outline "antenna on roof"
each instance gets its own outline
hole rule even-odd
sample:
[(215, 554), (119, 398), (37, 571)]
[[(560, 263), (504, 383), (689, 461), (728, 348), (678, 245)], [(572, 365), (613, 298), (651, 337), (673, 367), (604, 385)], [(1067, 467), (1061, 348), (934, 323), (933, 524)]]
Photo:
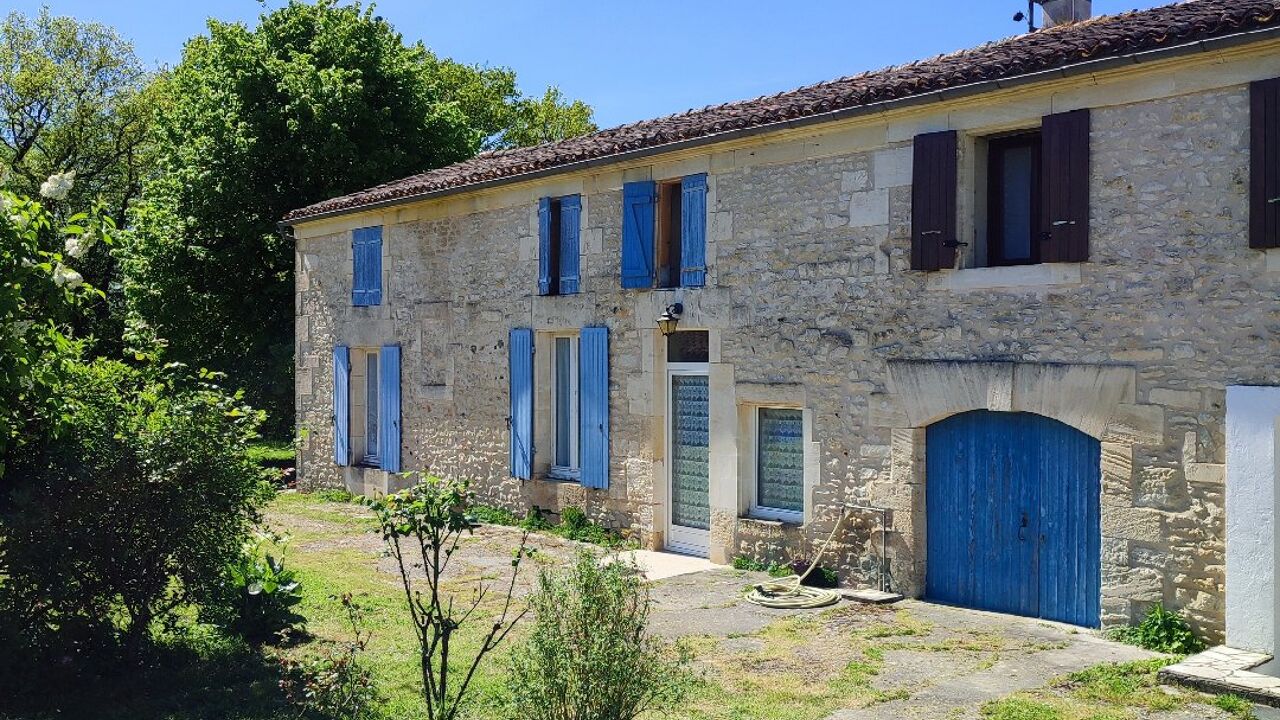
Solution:
[(1028, 28), (1028, 32), (1035, 32), (1037, 29), (1034, 23), (1034, 10), (1035, 0), (1028, 0), (1028, 7), (1026, 13), (1020, 12), (1016, 13), (1013, 17), (1014, 22), (1019, 22), (1026, 21)]

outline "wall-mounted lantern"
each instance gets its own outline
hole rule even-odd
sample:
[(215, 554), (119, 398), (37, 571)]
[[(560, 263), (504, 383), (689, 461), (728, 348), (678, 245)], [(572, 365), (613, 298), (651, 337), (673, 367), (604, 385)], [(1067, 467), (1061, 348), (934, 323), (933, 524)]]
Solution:
[(659, 328), (664, 336), (669, 336), (676, 331), (681, 316), (684, 310), (683, 304), (678, 302), (667, 307), (658, 317), (656, 321)]

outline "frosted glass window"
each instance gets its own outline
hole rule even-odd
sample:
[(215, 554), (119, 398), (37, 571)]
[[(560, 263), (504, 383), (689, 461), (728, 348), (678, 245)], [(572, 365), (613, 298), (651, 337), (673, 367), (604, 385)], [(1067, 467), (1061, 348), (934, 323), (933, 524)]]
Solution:
[(699, 529), (709, 529), (709, 415), (708, 378), (704, 375), (677, 376), (671, 378), (672, 406), (672, 524), (680, 526)]
[(800, 513), (804, 510), (804, 491), (803, 474), (804, 468), (802, 411), (797, 409), (760, 408), (758, 412), (757, 465), (757, 507)]

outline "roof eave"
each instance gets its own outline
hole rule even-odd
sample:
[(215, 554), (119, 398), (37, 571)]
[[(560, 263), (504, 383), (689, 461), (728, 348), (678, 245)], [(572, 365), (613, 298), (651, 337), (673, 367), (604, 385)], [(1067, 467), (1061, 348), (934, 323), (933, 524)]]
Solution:
[(907, 107), (955, 100), (994, 91), (1019, 87), (1051, 79), (1067, 78), (1201, 52), (1211, 52), (1247, 44), (1280, 38), (1280, 26), (1242, 32), (1155, 49), (1084, 61), (1058, 68), (942, 89), (895, 99), (869, 103), (799, 118), (702, 136), (564, 164), (528, 172), (332, 210), (281, 221), (279, 227), (286, 228), (341, 216), (373, 211), (557, 175), (789, 129), (799, 128)]

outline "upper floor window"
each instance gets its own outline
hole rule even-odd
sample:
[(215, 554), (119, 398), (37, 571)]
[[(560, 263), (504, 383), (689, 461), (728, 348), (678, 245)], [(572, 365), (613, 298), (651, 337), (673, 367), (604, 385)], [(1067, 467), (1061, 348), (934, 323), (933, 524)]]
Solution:
[(972, 235), (961, 240), (957, 214), (959, 183), (958, 160), (959, 151), (958, 134), (954, 130), (917, 135), (914, 142), (911, 267), (915, 270), (932, 271), (960, 267), (978, 267), (1088, 261), (1090, 174), (1090, 111), (1078, 110), (1043, 117), (1040, 129), (975, 139), (977, 163), (972, 178), (975, 213)]
[(660, 183), (649, 181), (626, 183), (623, 190), (622, 288), (649, 288), (702, 287), (706, 280), (707, 176), (702, 173)]
[(354, 229), (352, 238), (353, 280), (352, 302), (354, 306), (374, 306), (382, 304), (382, 226)]
[(1040, 176), (1041, 158), (1041, 141), (1039, 132), (990, 139), (987, 143), (986, 265), (993, 266), (1032, 264), (1040, 262), (1041, 190)]
[(539, 203), (539, 266), (538, 291), (540, 295), (565, 295), (579, 292), (580, 279), (579, 238), (581, 207), (580, 195), (572, 195), (554, 198), (542, 198)]

